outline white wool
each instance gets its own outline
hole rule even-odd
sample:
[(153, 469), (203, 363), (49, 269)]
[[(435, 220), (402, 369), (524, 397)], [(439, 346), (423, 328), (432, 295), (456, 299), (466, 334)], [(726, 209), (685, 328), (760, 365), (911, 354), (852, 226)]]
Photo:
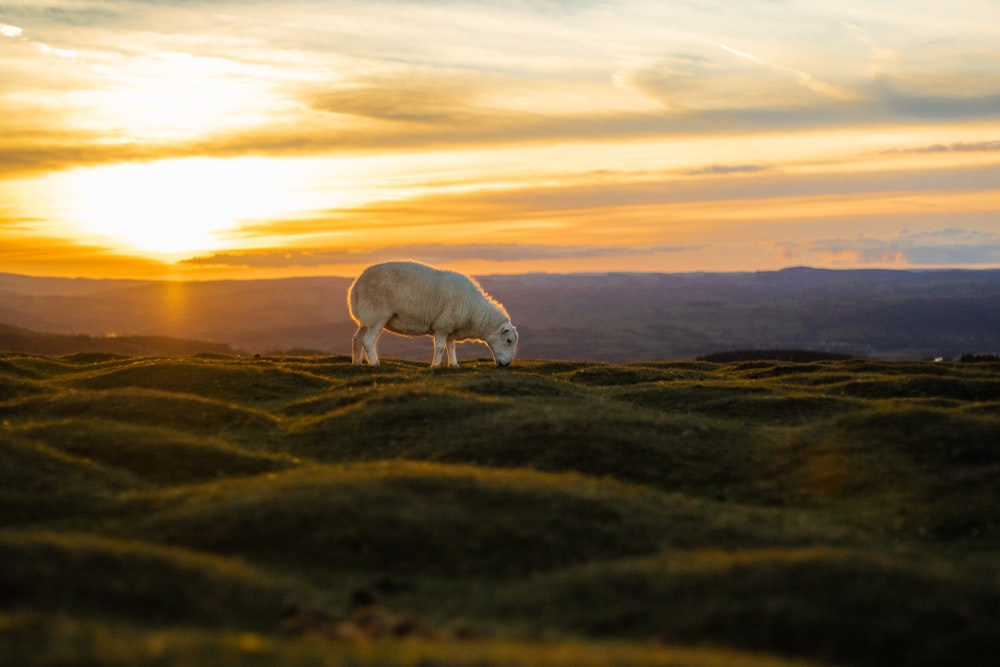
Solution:
[(383, 330), (407, 336), (430, 335), (435, 338), (435, 352), (432, 365), (438, 366), (444, 352), (448, 354), (449, 365), (457, 366), (454, 347), (455, 341), (478, 340), (488, 344), (499, 367), (509, 365), (516, 350), (517, 334), (504, 307), (486, 293), (473, 278), (457, 272), (440, 270), (418, 262), (400, 261), (373, 265), (364, 270), (349, 289), (348, 300), (351, 316), (360, 325), (353, 339), (353, 361), (360, 364), (366, 355), (370, 364), (378, 365), (376, 345)]

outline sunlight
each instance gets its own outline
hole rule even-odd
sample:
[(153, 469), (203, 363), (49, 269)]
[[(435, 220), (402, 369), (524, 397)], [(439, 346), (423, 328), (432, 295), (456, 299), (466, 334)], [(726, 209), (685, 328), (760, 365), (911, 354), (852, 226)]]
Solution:
[(263, 122), (278, 103), (266, 82), (267, 73), (228, 59), (197, 56), (181, 52), (154, 52), (145, 57), (123, 62), (112, 60), (93, 68), (103, 76), (105, 85), (95, 90), (75, 92), (75, 98), (90, 105), (93, 110), (92, 122), (104, 125), (109, 132), (118, 133), (124, 129), (129, 137), (163, 140), (178, 139), (207, 132)]
[(84, 236), (161, 259), (175, 260), (194, 252), (227, 249), (231, 240), (226, 236), (243, 221), (264, 219), (270, 216), (287, 215), (303, 203), (292, 186), (298, 170), (294, 166), (261, 159), (236, 159), (226, 160), (195, 158), (159, 161), (152, 163), (131, 163), (72, 172), (52, 185), (66, 201), (65, 223)]

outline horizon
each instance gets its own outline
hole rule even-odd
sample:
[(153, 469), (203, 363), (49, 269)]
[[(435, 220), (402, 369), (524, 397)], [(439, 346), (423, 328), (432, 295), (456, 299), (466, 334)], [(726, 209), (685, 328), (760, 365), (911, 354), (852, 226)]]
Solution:
[[(958, 272), (977, 273), (1000, 272), (1000, 267), (905, 267), (901, 268), (885, 267), (819, 267), (803, 265), (791, 265), (780, 268), (763, 270), (702, 271), (610, 270), (588, 270), (557, 272), (537, 271), (467, 274), (474, 279), (532, 277), (581, 277), (626, 276), (746, 276), (802, 271), (842, 273), (884, 272), (895, 273), (935, 273)], [(0, 271), (0, 278), (26, 279), (31, 280), (156, 283), (161, 282), (188, 283), (274, 281), (315, 280), (329, 279), (340, 280), (354, 280), (358, 276), (345, 274), (287, 275), (272, 277), (265, 276), (231, 277), (139, 278), (111, 276), (107, 277), (40, 275)]]
[[(669, 274), (655, 273), (526, 274), (478, 276), (480, 284), (509, 311), (523, 338), (519, 347), (522, 358), (627, 361), (691, 358), (727, 350), (754, 349), (808, 350), (887, 358), (955, 358), (967, 354), (994, 354), (1000, 349), (997, 322), (1000, 270), (830, 270), (792, 267), (782, 272)], [(61, 351), (116, 347), (107, 340), (149, 335), (226, 345), (250, 353), (304, 350), (349, 354), (357, 325), (351, 318), (346, 297), (351, 277), (328, 277), (170, 282), (152, 280), (35, 278), (0, 274), (0, 311), (7, 313), (6, 324), (29, 332), (69, 336), (63, 341), (42, 341), (8, 336), (7, 347), (26, 352)], [(424, 359), (430, 347), (425, 337), (383, 336), (386, 357)], [(144, 354), (180, 354), (183, 348), (147, 346), (116, 348)], [(462, 358), (481, 355), (483, 347), (470, 343)], [(94, 340), (73, 340), (82, 333)]]
[(361, 2), (198, 0), (190, 3), (15, 0), (0, 7), (0, 268), (17, 275), (194, 281), (357, 275), (366, 264), (405, 257), (475, 275), (615, 273), (748, 273), (789, 269), (1000, 269), (1000, 75), (987, 65), (1000, 59), (1000, 6), (985, 0), (950, 3), (814, 6), (809, 3), (747, 3), (721, 11), (713, 2), (519, 0), (489, 5), (458, 0)]

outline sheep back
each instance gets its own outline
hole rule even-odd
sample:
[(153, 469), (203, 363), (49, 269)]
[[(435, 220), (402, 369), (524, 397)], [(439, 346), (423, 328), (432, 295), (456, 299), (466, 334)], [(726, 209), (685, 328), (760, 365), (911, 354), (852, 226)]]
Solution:
[(453, 335), (456, 340), (484, 337), (510, 319), (504, 307), (486, 293), (475, 279), (457, 272), (442, 270), (417, 262), (400, 261), (369, 265), (355, 281), (349, 291), (349, 305), (352, 318), (361, 325), (382, 328), (405, 335), (420, 335), (436, 332), (443, 332)]

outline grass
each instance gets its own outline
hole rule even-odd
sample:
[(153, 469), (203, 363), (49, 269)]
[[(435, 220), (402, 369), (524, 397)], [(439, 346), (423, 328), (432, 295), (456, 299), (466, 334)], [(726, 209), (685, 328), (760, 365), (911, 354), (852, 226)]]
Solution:
[(454, 371), (394, 360), (374, 369), (353, 366), (346, 357), (131, 357), (94, 353), (57, 358), (0, 353), (0, 663), (124, 665), (772, 665), (992, 664), (1000, 643), (1000, 365), (858, 360), (653, 362), (621, 365), (526, 360), (503, 373), (481, 360)]

